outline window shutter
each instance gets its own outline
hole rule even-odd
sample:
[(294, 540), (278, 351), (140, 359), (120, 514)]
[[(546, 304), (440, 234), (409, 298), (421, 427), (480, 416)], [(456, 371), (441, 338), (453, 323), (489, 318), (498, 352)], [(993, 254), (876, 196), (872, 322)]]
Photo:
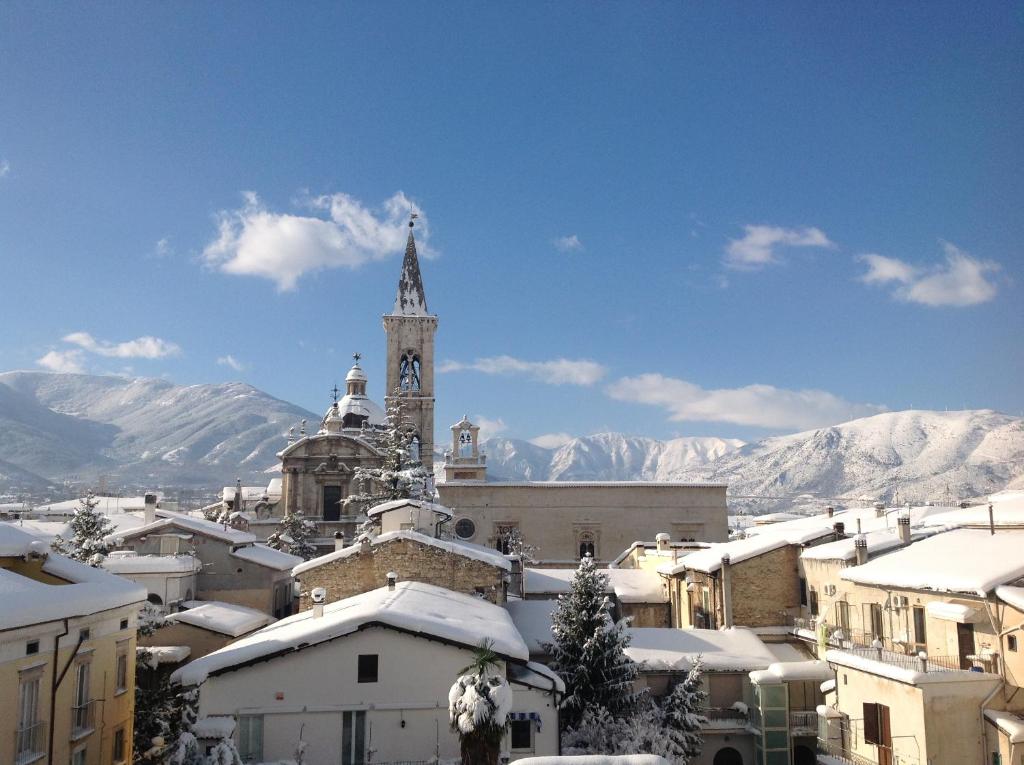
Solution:
[(865, 743), (880, 744), (879, 729), (879, 723), (878, 704), (865, 702), (863, 705), (863, 732)]

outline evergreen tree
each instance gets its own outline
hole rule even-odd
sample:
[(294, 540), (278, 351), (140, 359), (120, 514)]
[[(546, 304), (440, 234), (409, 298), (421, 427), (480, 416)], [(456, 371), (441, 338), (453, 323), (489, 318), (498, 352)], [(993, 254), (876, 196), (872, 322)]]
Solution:
[(501, 744), (507, 725), (512, 703), (512, 693), (505, 677), (498, 669), (498, 658), (493, 650), (491, 641), (485, 641), (474, 653), (474, 662), (460, 671), (460, 676), (449, 691), (449, 710), (451, 727), (460, 736), (461, 765), (498, 765)]
[(707, 718), (702, 714), (706, 707), (707, 693), (703, 688), (702, 675), (702, 660), (698, 655), (685, 679), (675, 685), (671, 692), (664, 700), (662, 704), (666, 734), (678, 750), (675, 754), (683, 763), (699, 757), (703, 747), (702, 725), (707, 724)]
[(546, 647), (553, 658), (552, 667), (565, 680), (566, 690), (562, 705), (562, 721), (564, 728), (575, 727), (587, 709), (603, 707), (614, 717), (625, 716), (638, 699), (631, 686), (638, 674), (638, 667), (624, 653), (630, 639), (625, 633), (625, 621), (613, 622), (609, 613), (610, 603), (605, 594), (608, 584), (608, 576), (598, 571), (592, 558), (588, 556), (582, 560), (571, 582), (569, 594), (560, 595), (552, 619), (553, 643)]
[(393, 500), (422, 497), (430, 474), (423, 466), (419, 455), (411, 449), (413, 436), (412, 424), (405, 414), (405, 403), (400, 391), (396, 390), (387, 403), (387, 425), (384, 431), (376, 434), (364, 430), (365, 437), (383, 456), (380, 467), (356, 467), (353, 475), (356, 484), (364, 489), (359, 493), (351, 495), (344, 500), (346, 506), (354, 504), (365, 509)]
[(79, 501), (79, 505), (70, 523), (71, 537), (66, 540), (59, 534), (50, 545), (54, 551), (95, 567), (99, 566), (110, 550), (103, 538), (114, 531), (114, 526), (106, 516), (96, 511), (99, 502), (91, 492)]
[(166, 676), (157, 673), (152, 664), (152, 653), (140, 647), (137, 655), (135, 681), (135, 700), (133, 738), (134, 763), (159, 763), (162, 759), (160, 748), (154, 746), (154, 739), (158, 737), (166, 742), (176, 737), (177, 733), (172, 726), (180, 716), (177, 706), (177, 690), (169, 682)]
[(296, 511), (283, 517), (277, 528), (266, 541), (269, 547), (296, 555), (308, 560), (316, 556), (318, 551), (311, 541), (318, 535), (318, 527), (314, 521), (306, 519), (301, 511)]

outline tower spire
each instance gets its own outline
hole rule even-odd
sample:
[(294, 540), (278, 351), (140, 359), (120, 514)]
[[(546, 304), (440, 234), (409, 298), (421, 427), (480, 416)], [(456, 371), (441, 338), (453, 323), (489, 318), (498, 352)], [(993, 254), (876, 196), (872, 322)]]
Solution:
[(392, 315), (407, 316), (429, 316), (419, 265), (413, 229), (417, 215), (413, 213), (409, 222), (409, 232), (403, 265)]

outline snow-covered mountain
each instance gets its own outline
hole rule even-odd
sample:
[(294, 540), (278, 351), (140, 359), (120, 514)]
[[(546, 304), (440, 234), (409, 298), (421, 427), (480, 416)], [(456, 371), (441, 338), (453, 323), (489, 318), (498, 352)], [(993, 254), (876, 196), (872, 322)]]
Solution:
[[(898, 490), (901, 501), (980, 496), (1013, 485), (1024, 487), (1024, 419), (986, 410), (955, 412), (910, 411), (881, 414), (825, 428), (746, 444), (731, 438), (679, 438), (666, 441), (607, 433), (578, 438), (552, 450), (514, 439), (495, 438), (484, 443), (491, 480), (711, 480), (728, 482), (731, 508), (762, 512), (792, 507), (796, 497), (835, 498), (838, 505), (863, 496), (892, 500)], [(105, 474), (116, 484), (198, 486), (227, 485), (237, 476), (252, 484), (265, 483), (288, 428), (306, 418), (315, 426), (319, 416), (241, 383), (181, 386), (162, 380), (30, 372), (0, 373), (0, 491), (10, 487), (33, 488), (74, 475), (88, 481)]]
[(118, 483), (197, 485), (224, 485), (238, 476), (251, 481), (266, 482), (263, 471), (276, 463), (275, 454), (286, 444), (282, 434), (305, 417), (317, 424), (318, 416), (242, 383), (182, 386), (156, 379), (35, 372), (0, 372), (0, 488), (12, 486), (33, 487), (41, 480), (58, 481), (72, 474), (87, 479), (106, 474)]

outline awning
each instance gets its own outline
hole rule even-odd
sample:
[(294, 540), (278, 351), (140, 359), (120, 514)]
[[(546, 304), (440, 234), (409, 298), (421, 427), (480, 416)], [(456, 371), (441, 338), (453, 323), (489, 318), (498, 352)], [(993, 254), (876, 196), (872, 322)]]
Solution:
[(979, 608), (957, 603), (931, 602), (926, 605), (926, 610), (929, 616), (935, 618), (964, 624), (973, 622)]
[(542, 720), (540, 714), (535, 712), (511, 712), (508, 716), (509, 721), (524, 721), (529, 720), (535, 722), (537, 730), (540, 731), (542, 727)]

